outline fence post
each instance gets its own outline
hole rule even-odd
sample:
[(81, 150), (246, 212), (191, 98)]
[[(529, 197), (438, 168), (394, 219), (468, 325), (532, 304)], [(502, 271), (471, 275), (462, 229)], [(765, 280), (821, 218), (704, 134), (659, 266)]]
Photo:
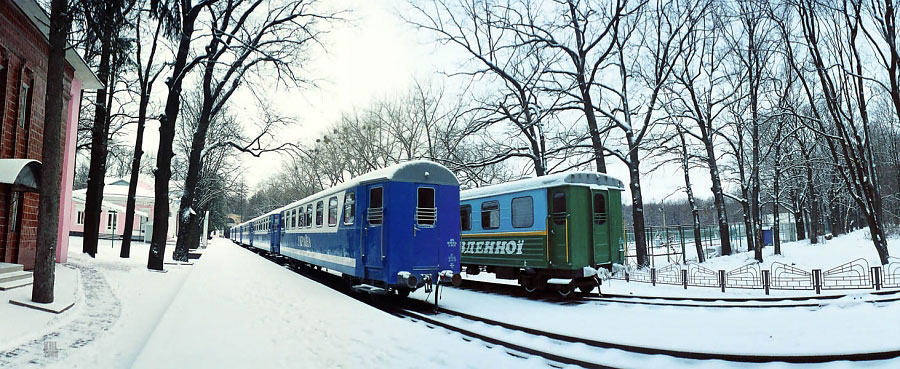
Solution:
[(687, 271), (686, 269), (682, 269), (681, 271), (683, 287), (685, 289), (687, 289), (688, 283), (687, 274), (688, 276)]
[(725, 292), (725, 284), (726, 286), (725, 279), (725, 270), (721, 270), (721, 268), (718, 272), (719, 277), (719, 281), (722, 293), (723, 292)]
[(656, 284), (656, 270), (655, 268), (651, 268), (650, 271), (651, 282), (654, 287)]
[(768, 295), (770, 294), (770, 271), (768, 270), (763, 270), (761, 271), (762, 275), (762, 280), (765, 291), (765, 294)]
[(880, 290), (882, 281), (881, 280), (881, 267), (871, 267), (872, 278), (874, 286), (876, 290)]
[(813, 274), (813, 280), (816, 292), (816, 294), (820, 294), (822, 281), (821, 280), (821, 269), (814, 269), (812, 270)]

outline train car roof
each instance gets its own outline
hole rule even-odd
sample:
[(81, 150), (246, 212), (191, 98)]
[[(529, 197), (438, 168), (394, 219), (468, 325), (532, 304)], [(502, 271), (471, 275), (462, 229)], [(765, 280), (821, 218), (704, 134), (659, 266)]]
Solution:
[(266, 213), (259, 217), (278, 213), (304, 203), (363, 184), (382, 181), (405, 182), (410, 182), (441, 185), (450, 185), (459, 186), (458, 180), (452, 172), (441, 164), (425, 160), (414, 160), (393, 165), (358, 176), (336, 186), (325, 189), (314, 194)]
[(465, 200), (489, 196), (506, 193), (518, 192), (536, 189), (566, 185), (585, 186), (606, 189), (624, 190), (623, 182), (615, 178), (602, 173), (594, 172), (567, 172), (563, 173), (557, 173), (539, 177), (528, 178), (499, 184), (482, 187), (461, 191), (460, 196), (460, 200)]

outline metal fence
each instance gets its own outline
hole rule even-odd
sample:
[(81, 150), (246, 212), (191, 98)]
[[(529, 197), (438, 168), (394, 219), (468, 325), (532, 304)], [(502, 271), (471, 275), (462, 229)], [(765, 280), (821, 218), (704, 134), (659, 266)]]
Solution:
[[(663, 226), (646, 226), (645, 234), (648, 245), (648, 253), (651, 268), (658, 264), (682, 263), (693, 260), (698, 260), (696, 251), (693, 226), (688, 225)], [(718, 225), (705, 225), (700, 227), (700, 240), (705, 259), (712, 258), (721, 255), (721, 241), (719, 235)], [(747, 251), (745, 228), (743, 224), (729, 224), (729, 239), (734, 252)], [(625, 258), (626, 264), (636, 264), (636, 248), (634, 242), (634, 230), (626, 227), (624, 236), (625, 240)], [(779, 228), (780, 242), (790, 242), (798, 240), (794, 224), (782, 223)], [(763, 224), (763, 230), (772, 229), (771, 225)]]
[(882, 266), (870, 266), (867, 260), (860, 258), (824, 271), (820, 269), (805, 270), (786, 264), (775, 262), (767, 269), (761, 269), (758, 263), (751, 263), (729, 271), (723, 270), (712, 270), (695, 263), (673, 263), (660, 268), (647, 268), (639, 269), (628, 267), (616, 270), (610, 278), (632, 282), (672, 285), (680, 285), (685, 289), (692, 287), (720, 288), (723, 293), (727, 289), (737, 288), (742, 289), (763, 289), (768, 296), (770, 290), (815, 290), (818, 295), (823, 290), (869, 289), (880, 290), (884, 288), (900, 288), (900, 258), (891, 257), (889, 264)]

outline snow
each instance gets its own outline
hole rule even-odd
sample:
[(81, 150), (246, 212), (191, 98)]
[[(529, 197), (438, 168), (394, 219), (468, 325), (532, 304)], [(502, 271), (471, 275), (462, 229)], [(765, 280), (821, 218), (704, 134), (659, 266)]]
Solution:
[[(759, 265), (761, 269), (769, 269), (772, 263), (777, 262), (790, 265), (808, 271), (815, 269), (826, 270), (860, 258), (864, 259), (870, 267), (882, 265), (869, 235), (868, 229), (864, 228), (829, 240), (819, 237), (820, 244), (810, 244), (808, 240), (804, 240), (782, 244), (782, 255), (774, 255), (774, 246), (767, 246), (763, 248), (763, 258), (764, 262)], [(736, 252), (732, 255), (711, 258), (701, 265), (708, 269), (729, 271), (751, 263), (755, 263), (753, 251)], [(690, 236), (686, 235), (685, 242), (685, 251), (688, 260), (696, 260), (696, 249)], [(900, 238), (892, 238), (888, 240), (889, 254), (896, 258), (900, 255)], [(656, 256), (653, 264), (657, 268), (661, 268), (672, 263), (666, 256)], [(652, 243), (657, 244), (662, 240), (653, 239)], [(899, 257), (893, 261), (900, 261)], [(633, 249), (628, 250), (633, 253)], [(666, 248), (657, 248), (663, 250)]]
[[(0, 368), (188, 367), (193, 368), (246, 367), (502, 367), (547, 368), (549, 362), (536, 356), (523, 359), (508, 355), (503, 348), (465, 339), (456, 334), (388, 314), (269, 261), (224, 239), (214, 239), (192, 265), (165, 264), (166, 274), (146, 270), (148, 244), (132, 243), (132, 259), (119, 259), (119, 241), (101, 240), (96, 260), (80, 253), (81, 238), (73, 237), (69, 264), (56, 266), (60, 285), (77, 280), (76, 306), (58, 316), (8, 304), (0, 304)], [(900, 350), (900, 302), (870, 303), (868, 291), (857, 291), (842, 298), (822, 301), (822, 306), (787, 308), (723, 308), (637, 305), (585, 300), (545, 300), (442, 287), (440, 306), (500, 321), (588, 339), (666, 349), (735, 354), (819, 355)], [(599, 349), (580, 344), (567, 344), (440, 314), (434, 317), (502, 340), (565, 356), (617, 367), (705, 368), (738, 367), (781, 368), (786, 363), (742, 364), (718, 360), (700, 361), (674, 358), (664, 355), (641, 355), (613, 349)], [(766, 258), (805, 268), (829, 268), (861, 256), (875, 262), (878, 257), (864, 232), (856, 232), (816, 246), (798, 242), (784, 245), (784, 256)], [(604, 292), (641, 295), (706, 296), (764, 296), (761, 290), (727, 290), (726, 294), (712, 288), (666, 286), (613, 280), (604, 283)], [(900, 368), (900, 359), (870, 362), (838, 362), (815, 365), (828, 368), (860, 367), (873, 368)], [(729, 269), (749, 262), (753, 254), (743, 253), (708, 261), (709, 269)], [(30, 287), (0, 292), (0, 299), (30, 293)], [(900, 239), (890, 239), (890, 251), (900, 256)], [(434, 296), (419, 290), (411, 298), (433, 301)], [(46, 355), (47, 341), (56, 344), (58, 355)], [(477, 279), (491, 280), (493, 276), (484, 272)], [(169, 263), (173, 246), (165, 251)], [(810, 290), (792, 294), (814, 294)]]
[[(161, 320), (134, 364), (135, 368), (183, 367), (198, 368), (245, 367), (371, 367), (376, 368), (399, 367), (484, 367), (487, 362), (502, 367), (546, 367), (546, 363), (539, 359), (522, 360), (508, 355), (499, 348), (489, 349), (478, 343), (465, 341), (454, 335), (395, 317), (279, 266), (225, 240), (216, 240), (205, 253)], [(465, 360), (461, 360), (461, 353), (465, 353)]]

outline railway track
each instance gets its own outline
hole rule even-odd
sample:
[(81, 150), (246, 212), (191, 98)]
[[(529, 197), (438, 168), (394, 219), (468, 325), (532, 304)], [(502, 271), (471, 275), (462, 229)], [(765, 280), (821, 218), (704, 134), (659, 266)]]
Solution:
[[(298, 267), (285, 258), (261, 253), (266, 259), (337, 290), (373, 307), (398, 317), (423, 324), (432, 329), (443, 329), (460, 334), (465, 341), (480, 341), (490, 348), (497, 346), (504, 348), (509, 355), (525, 359), (532, 356), (544, 358), (551, 366), (561, 368), (568, 365), (573, 365), (588, 368), (606, 368), (628, 366), (663, 355), (683, 362), (685, 366), (704, 363), (708, 360), (720, 360), (735, 363), (757, 363), (780, 362), (800, 364), (807, 363), (824, 363), (838, 361), (874, 361), (900, 358), (900, 350), (876, 352), (818, 355), (753, 355), (687, 351), (639, 346), (566, 335), (494, 320), (435, 306), (425, 301), (406, 298), (374, 298), (349, 291), (338, 276), (311, 268)], [(674, 304), (679, 301), (706, 302), (729, 301), (736, 304), (751, 301), (788, 302), (793, 301), (797, 305), (803, 304), (806, 299), (795, 298), (729, 299), (702, 298), (698, 299), (670, 298), (657, 298)], [(886, 291), (878, 295), (894, 300), (900, 300), (900, 291)], [(614, 296), (615, 302), (640, 301), (641, 297), (629, 296)], [(619, 362), (605, 363), (597, 358), (615, 357)], [(584, 298), (589, 301), (600, 301), (604, 299), (595, 294)], [(546, 350), (541, 347), (557, 347), (557, 350)], [(829, 300), (837, 297), (827, 296), (819, 299)], [(573, 351), (577, 355), (568, 355)], [(457, 324), (460, 320), (466, 323)]]
[[(492, 345), (499, 345), (507, 349), (509, 354), (515, 356), (532, 355), (539, 356), (549, 361), (563, 365), (575, 365), (588, 368), (598, 368), (617, 367), (645, 359), (649, 359), (651, 355), (663, 355), (683, 360), (685, 365), (700, 364), (699, 360), (721, 360), (736, 363), (757, 363), (782, 362), (799, 364), (812, 363), (824, 363), (838, 361), (866, 361), (885, 360), (900, 357), (900, 350), (890, 351), (843, 354), (811, 355), (762, 355), (701, 352), (646, 347), (565, 335), (493, 320), (439, 307), (434, 315), (405, 309), (391, 312), (398, 316), (423, 323), (431, 327), (438, 327), (458, 333), (465, 337), (480, 340)], [(492, 329), (480, 329), (481, 332), (502, 332), (504, 337), (520, 337), (515, 343), (497, 334), (492, 335), (476, 332), (472, 329), (459, 326), (450, 321), (458, 318), (474, 323), (482, 324)], [(553, 352), (549, 352), (535, 347), (557, 346), (560, 345), (585, 345), (590, 351), (561, 349), (556, 351), (580, 351), (581, 355), (566, 356)], [(606, 364), (595, 359), (616, 353), (613, 357), (621, 358), (622, 352), (638, 356), (629, 358), (627, 362)], [(522, 333), (537, 339), (533, 345), (521, 342), (527, 340), (521, 337)]]

